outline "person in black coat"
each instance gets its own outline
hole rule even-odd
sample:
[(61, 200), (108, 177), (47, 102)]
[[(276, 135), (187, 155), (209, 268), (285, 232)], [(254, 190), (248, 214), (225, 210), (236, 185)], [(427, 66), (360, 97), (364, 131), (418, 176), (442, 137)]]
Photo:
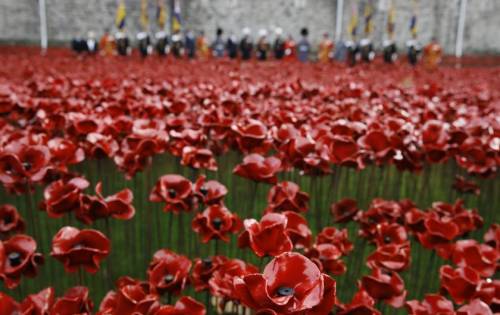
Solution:
[(281, 28), (278, 28), (275, 30), (276, 36), (273, 47), (274, 55), (275, 59), (279, 60), (283, 59), (283, 58), (285, 54), (285, 41), (282, 35), (283, 32)]
[(252, 40), (250, 36), (250, 29), (246, 27), (243, 31), (243, 37), (240, 42), (239, 49), (240, 47), (241, 56), (242, 60), (247, 60), (251, 59), (252, 55), (253, 48), (253, 44)]

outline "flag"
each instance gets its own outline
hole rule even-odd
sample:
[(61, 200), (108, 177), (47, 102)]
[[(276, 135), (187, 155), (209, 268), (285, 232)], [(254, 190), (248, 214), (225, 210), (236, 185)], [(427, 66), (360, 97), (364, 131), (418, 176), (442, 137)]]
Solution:
[(365, 3), (364, 10), (365, 26), (365, 30), (364, 28), (365, 35), (369, 35), (372, 33), (373, 29), (373, 11), (374, 13), (373, 5), (371, 1), (367, 1), (369, 2)]
[(156, 17), (158, 26), (161, 29), (163, 29), (165, 25), (167, 17), (167, 14), (164, 3), (162, 0), (158, 0), (157, 7)]
[(119, 2), (119, 4), (117, 8), (115, 22), (116, 27), (121, 30), (122, 29), (125, 27), (126, 14), (126, 7), (124, 2), (123, 0)]
[(140, 23), (144, 30), (147, 30), (149, 25), (148, 6), (148, 0), (141, 0), (141, 8)]
[(349, 34), (350, 34), (352, 39), (354, 39), (356, 36), (358, 24), (358, 11), (356, 5), (353, 3), (352, 7), (350, 23), (349, 24)]
[(395, 9), (394, 5), (391, 0), (391, 5), (388, 12), (387, 27), (387, 31), (390, 39), (392, 39), (394, 34), (395, 28)]
[(413, 12), (412, 16), (410, 20), (409, 28), (413, 38), (416, 38), (418, 30), (417, 29), (417, 14), (416, 5), (416, 1), (413, 1)]
[(181, 11), (179, 0), (173, 0), (172, 28), (172, 32), (174, 32), (174, 33), (181, 30), (182, 26)]

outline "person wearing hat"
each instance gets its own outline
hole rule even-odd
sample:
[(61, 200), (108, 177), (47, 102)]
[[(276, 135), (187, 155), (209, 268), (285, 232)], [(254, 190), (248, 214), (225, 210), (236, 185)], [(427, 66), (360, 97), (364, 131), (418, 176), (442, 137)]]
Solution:
[(281, 28), (276, 28), (275, 32), (276, 36), (273, 47), (273, 50), (275, 59), (280, 60), (285, 56), (285, 41), (282, 35), (283, 32)]
[(171, 37), (172, 45), (172, 53), (176, 58), (180, 58), (183, 57), (184, 53), (184, 44), (183, 37), (180, 30), (176, 30), (172, 35)]
[(115, 48), (115, 42), (113, 36), (109, 33), (109, 29), (104, 29), (104, 33), (100, 39), (99, 43), (100, 51), (101, 55), (108, 56), (113, 55)]
[(296, 43), (291, 34), (289, 34), (287, 39), (285, 40), (284, 45), (284, 58), (282, 58), (286, 61), (289, 61), (296, 60)]
[(229, 58), (232, 59), (236, 59), (238, 56), (238, 44), (236, 35), (232, 34), (231, 33), (226, 42), (226, 48), (228, 55)]
[(390, 64), (395, 62), (398, 56), (397, 53), (397, 47), (395, 41), (391, 39), (385, 39), (383, 43), (383, 58), (385, 62)]
[(153, 49), (150, 37), (147, 31), (142, 31), (137, 34), (138, 46), (138, 47), (140, 54), (143, 58), (147, 57), (152, 51)]
[(329, 35), (326, 31), (323, 35), (323, 39), (320, 43), (318, 49), (318, 60), (323, 63), (326, 63), (330, 61), (333, 57), (334, 44), (332, 40), (330, 40)]
[(216, 33), (216, 37), (213, 43), (212, 44), (212, 55), (217, 58), (219, 58), (224, 57), (225, 53), (225, 45), (223, 37), (223, 32), (222, 28), (217, 28)]
[(196, 56), (196, 40), (195, 35), (193, 31), (188, 29), (185, 36), (185, 46), (187, 57), (190, 59), (194, 59)]
[(161, 30), (155, 33), (155, 35), (156, 45), (155, 43), (155, 48), (157, 52), (160, 56), (164, 56), (168, 54), (169, 50), (169, 42), (168, 37), (165, 31)]
[(268, 52), (270, 48), (269, 41), (268, 43), (267, 36), (267, 30), (263, 29), (262, 28), (259, 32), (259, 38), (257, 44), (256, 51), (256, 55), (257, 59), (263, 61), (267, 60)]
[(302, 62), (306, 62), (309, 60), (309, 56), (311, 47), (309, 42), (308, 37), (309, 32), (307, 28), (302, 28), (300, 34), (301, 32), (301, 39), (298, 43), (297, 49), (298, 51), (298, 59)]
[(201, 31), (200, 31), (198, 36), (196, 40), (196, 48), (198, 52), (198, 55), (200, 59), (205, 60), (209, 58), (209, 55), (210, 51), (208, 43), (203, 30)]
[(131, 52), (130, 42), (125, 29), (119, 29), (115, 35), (116, 43), (116, 50), (119, 56), (126, 56), (130, 54)]
[(246, 26), (243, 30), (243, 36), (240, 42), (239, 46), (242, 60), (247, 60), (251, 59), (252, 55), (253, 48), (253, 44), (252, 40), (250, 36), (250, 29)]
[(423, 62), (424, 66), (427, 70), (432, 71), (436, 70), (440, 63), (441, 63), (442, 57), (442, 49), (437, 40), (434, 36), (430, 43), (424, 47)]

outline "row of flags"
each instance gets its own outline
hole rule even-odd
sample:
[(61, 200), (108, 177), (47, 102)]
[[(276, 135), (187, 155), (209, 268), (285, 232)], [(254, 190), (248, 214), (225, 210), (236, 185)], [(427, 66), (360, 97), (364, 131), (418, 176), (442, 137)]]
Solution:
[[(367, 0), (364, 4), (363, 13), (364, 11), (364, 30), (365, 36), (369, 36), (373, 31), (373, 15), (375, 11), (374, 6), (374, 0)], [(358, 34), (359, 18), (358, 16), (359, 12), (356, 2), (352, 2), (350, 22), (349, 24), (348, 31), (351, 36), (351, 38), (355, 38)], [(395, 20), (396, 12), (394, 4), (392, 0), (391, 0), (390, 5), (388, 10), (387, 21), (386, 28), (387, 26), (387, 33), (390, 39), (393, 39), (395, 30)], [(413, 38), (416, 38), (418, 33), (417, 24), (417, 11), (418, 5), (417, 0), (412, 0), (412, 15), (410, 19), (409, 28), (411, 34)]]
[[(166, 0), (169, 1), (171, 16), (171, 28), (172, 32), (180, 31), (182, 27), (181, 8), (179, 0)], [(160, 29), (164, 29), (167, 21), (167, 9), (165, 0), (158, 0), (156, 2), (156, 22), (159, 28)], [(127, 14), (126, 5), (124, 0), (119, 0), (116, 13), (115, 22), (116, 27), (121, 30), (126, 26), (126, 20)], [(149, 18), (149, 0), (141, 0), (141, 4), (140, 25), (146, 30), (149, 26), (150, 23)]]

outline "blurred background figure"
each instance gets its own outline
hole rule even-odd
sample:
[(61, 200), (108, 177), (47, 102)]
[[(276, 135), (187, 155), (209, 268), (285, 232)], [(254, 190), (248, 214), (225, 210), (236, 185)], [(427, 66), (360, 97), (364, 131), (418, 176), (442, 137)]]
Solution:
[(217, 58), (219, 58), (224, 57), (225, 53), (225, 43), (223, 37), (223, 32), (222, 28), (217, 28), (216, 33), (216, 37), (213, 43), (212, 44), (212, 55)]
[(251, 30), (247, 27), (246, 26), (243, 30), (243, 36), (240, 42), (239, 46), (242, 60), (247, 60), (251, 59), (252, 55), (253, 47), (253, 43), (250, 34)]
[(131, 53), (130, 42), (130, 41), (124, 29), (123, 30), (119, 30), (115, 35), (116, 47), (117, 54), (121, 56), (126, 56), (130, 54)]
[(257, 59), (263, 61), (267, 60), (269, 49), (270, 51), (270, 46), (269, 42), (267, 38), (267, 30), (263, 29), (262, 28), (259, 32), (259, 38), (257, 42), (256, 49), (256, 55)]
[(344, 45), (346, 52), (346, 60), (348, 65), (352, 67), (360, 60), (361, 56), (359, 47), (356, 40), (357, 36), (358, 22), (358, 9), (355, 2), (352, 2), (351, 13), (349, 25), (349, 30), (350, 40), (345, 41)]
[(101, 55), (106, 56), (112, 56), (115, 50), (115, 42), (114, 37), (110, 34), (109, 29), (105, 29), (104, 32), (99, 41), (99, 47)]
[(383, 58), (386, 63), (394, 63), (398, 57), (397, 52), (397, 48), (396, 44), (394, 40), (395, 22), (395, 9), (394, 5), (391, 0), (391, 5), (388, 12), (387, 19), (387, 39), (383, 43)]
[(309, 32), (307, 28), (302, 28), (300, 34), (301, 34), (301, 38), (297, 45), (298, 55), (298, 59), (302, 62), (306, 62), (308, 61), (311, 47), (309, 42), (308, 37)]
[(330, 61), (333, 57), (334, 45), (333, 41), (329, 38), (329, 34), (325, 32), (323, 35), (323, 38), (319, 45), (318, 50), (318, 58), (319, 62), (326, 63)]
[(282, 35), (283, 31), (282, 29), (278, 27), (275, 31), (275, 38), (273, 46), (274, 58), (278, 60), (284, 59), (283, 58), (285, 54), (285, 41)]
[(144, 31), (137, 33), (138, 47), (139, 51), (142, 57), (144, 58), (148, 56), (152, 51), (151, 41), (150, 37), (148, 33)]
[(98, 44), (96, 37), (95, 32), (91, 31), (89, 31), (85, 43), (85, 51), (90, 54), (95, 54), (97, 53), (99, 49)]
[(190, 59), (194, 59), (196, 56), (196, 40), (194, 32), (190, 30), (187, 30), (185, 37), (185, 48), (187, 56)]
[(226, 48), (228, 55), (230, 59), (234, 59), (238, 58), (238, 43), (236, 35), (232, 34), (231, 33), (226, 42)]
[(198, 36), (196, 40), (196, 47), (198, 54), (199, 58), (204, 60), (208, 59), (209, 55), (209, 47), (204, 31), (200, 31)]
[(177, 58), (181, 58), (184, 54), (184, 44), (183, 37), (180, 30), (178, 29), (176, 30), (175, 30), (171, 37), (171, 46), (172, 44), (171, 50), (173, 55)]
[(284, 60), (287, 61), (296, 60), (296, 43), (291, 34), (290, 34), (284, 43)]
[(83, 37), (76, 37), (71, 40), (71, 47), (72, 51), (78, 54), (83, 53), (85, 50), (86, 45), (85, 41)]
[(437, 43), (437, 39), (433, 37), (431, 41), (428, 45), (425, 46), (424, 51), (423, 59), (424, 63), (424, 67), (428, 70), (432, 71), (436, 70), (440, 63), (441, 63), (442, 57), (442, 49), (438, 42)]

